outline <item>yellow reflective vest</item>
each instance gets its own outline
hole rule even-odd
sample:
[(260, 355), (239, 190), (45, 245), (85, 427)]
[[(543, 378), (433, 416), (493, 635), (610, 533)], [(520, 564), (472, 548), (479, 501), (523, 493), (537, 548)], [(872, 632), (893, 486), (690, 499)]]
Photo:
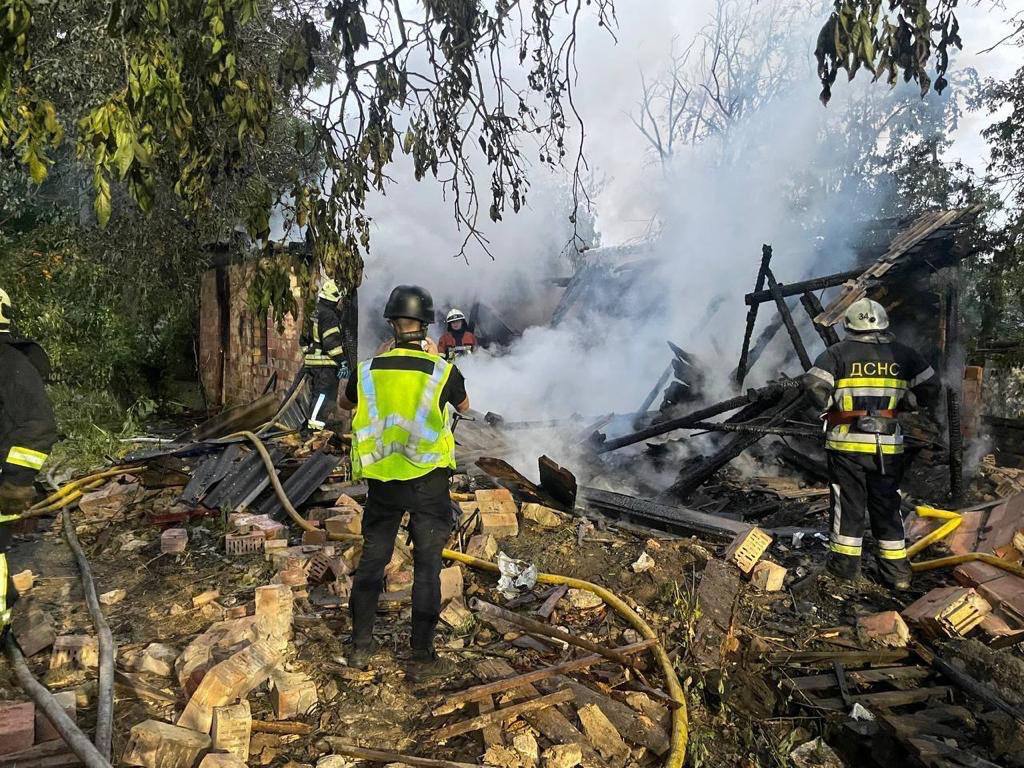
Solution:
[(441, 395), (454, 366), (438, 356), (420, 351), (399, 348), (388, 352), (360, 364), (357, 369), (357, 402), (353, 419), (352, 468), (354, 477), (386, 481), (415, 479), (439, 468), (455, 468), (454, 440), (446, 407), (441, 405)]

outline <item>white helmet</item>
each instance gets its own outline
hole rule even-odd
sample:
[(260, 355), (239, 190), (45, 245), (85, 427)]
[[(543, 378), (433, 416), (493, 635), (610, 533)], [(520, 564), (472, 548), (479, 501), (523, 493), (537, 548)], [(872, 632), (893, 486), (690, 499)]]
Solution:
[(339, 301), (341, 297), (341, 292), (336, 282), (332, 279), (326, 278), (322, 284), (319, 293), (319, 298), (335, 303)]
[(12, 320), (12, 303), (8, 294), (0, 287), (0, 331), (5, 331), (9, 330)]
[(889, 326), (889, 320), (885, 308), (879, 303), (865, 297), (853, 303), (847, 310), (844, 316), (844, 326), (846, 330), (853, 332), (865, 332), (886, 330)]
[(446, 324), (450, 324), (457, 321), (465, 321), (466, 317), (464, 313), (460, 310), (456, 308), (452, 308), (449, 312), (446, 317)]

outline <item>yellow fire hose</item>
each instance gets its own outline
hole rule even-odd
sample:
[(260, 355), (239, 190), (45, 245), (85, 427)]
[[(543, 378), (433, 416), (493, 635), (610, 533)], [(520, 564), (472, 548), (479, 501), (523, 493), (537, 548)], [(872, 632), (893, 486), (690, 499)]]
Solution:
[[(980, 561), (1024, 578), (1024, 567), (988, 553), (975, 552), (965, 554), (948, 556), (911, 564), (912, 572), (921, 572)], [(922, 505), (914, 509), (919, 516), (947, 520), (942, 525), (907, 548), (907, 557), (912, 557), (932, 544), (945, 538), (960, 526), (964, 522), (960, 513)]]
[[(666, 762), (666, 768), (681, 768), (685, 758), (688, 735), (688, 718), (685, 696), (671, 660), (659, 642), (653, 649), (666, 680), (670, 697), (677, 705), (672, 713), (673, 724), (670, 753)], [(657, 634), (628, 604), (607, 589), (586, 581), (555, 574), (540, 573), (537, 578), (540, 583), (567, 586), (587, 591), (597, 595), (615, 610), (646, 639), (658, 639)], [(271, 484), (279, 500), (294, 522), (304, 530), (318, 530), (298, 513), (288, 499), (274, 469), (273, 462), (261, 439), (252, 432), (243, 431), (228, 437), (243, 437), (251, 443), (260, 455), (267, 469)], [(494, 563), (451, 550), (445, 549), (442, 553), (444, 558), (462, 563), (475, 569), (495, 573), (499, 572), (498, 566)], [(328, 539), (335, 541), (349, 541), (362, 538), (353, 534), (329, 534)]]

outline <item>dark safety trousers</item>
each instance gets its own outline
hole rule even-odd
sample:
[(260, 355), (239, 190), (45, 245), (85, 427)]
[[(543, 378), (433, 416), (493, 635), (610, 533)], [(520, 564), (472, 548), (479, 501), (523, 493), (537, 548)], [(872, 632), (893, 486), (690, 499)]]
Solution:
[(413, 542), (414, 576), (412, 595), (411, 647), (413, 651), (432, 652), (434, 635), (440, 611), (440, 573), (442, 562), (442, 551), (454, 527), (453, 509), (449, 494), (450, 471), (436, 470), (423, 477), (405, 481), (369, 481), (368, 497), (362, 520), (363, 550), (354, 578), (350, 602), (354, 644), (363, 648), (371, 645), (379, 597), (383, 587), (386, 566), (390, 562), (402, 518), (407, 510), (410, 514), (410, 530)]
[(336, 411), (339, 386), (337, 366), (311, 366), (306, 369), (310, 379), (311, 401), (308, 425), (311, 429), (322, 429), (328, 421), (332, 420)]
[(828, 450), (827, 457), (831, 493), (830, 540), (830, 568), (841, 576), (852, 579), (859, 576), (865, 526), (868, 519), (878, 547), (879, 570), (883, 580), (890, 584), (910, 577), (911, 571), (906, 551), (905, 536), (900, 504), (899, 486), (903, 471), (903, 455), (885, 455), (883, 466), (875, 454), (857, 454)]

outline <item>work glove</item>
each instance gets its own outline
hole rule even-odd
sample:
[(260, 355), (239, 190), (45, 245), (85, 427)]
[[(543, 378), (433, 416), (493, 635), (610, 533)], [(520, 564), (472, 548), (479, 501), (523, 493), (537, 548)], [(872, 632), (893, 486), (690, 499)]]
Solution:
[(351, 373), (349, 365), (347, 361), (343, 361), (338, 365), (337, 376), (338, 380), (345, 380), (350, 377)]

